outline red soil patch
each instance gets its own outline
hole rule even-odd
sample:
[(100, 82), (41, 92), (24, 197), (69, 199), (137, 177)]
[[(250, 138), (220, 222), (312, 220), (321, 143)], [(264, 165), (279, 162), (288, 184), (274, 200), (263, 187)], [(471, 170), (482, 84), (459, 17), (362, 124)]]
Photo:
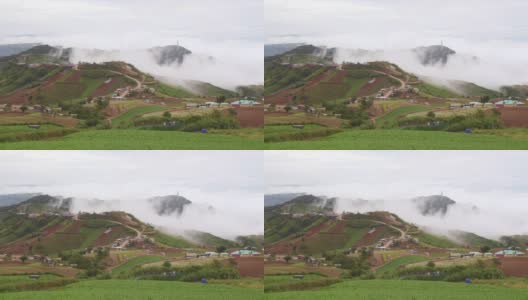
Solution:
[(356, 246), (360, 247), (372, 245), (373, 244), (379, 240), (379, 236), (381, 235), (382, 231), (382, 229), (380, 228), (375, 228), (377, 229), (373, 232), (368, 232), (362, 237), (360, 241), (357, 242)]
[(524, 277), (528, 276), (528, 257), (504, 257), (499, 259), (501, 263), (500, 268), (504, 273), (507, 276)]
[(4, 96), (0, 96), (0, 103), (6, 103), (20, 105), (29, 103), (29, 97), (35, 93), (38, 88), (45, 88), (50, 86), (57, 81), (62, 78), (64, 74), (64, 70), (63, 70), (48, 78), (40, 85), (36, 87), (30, 89), (26, 88), (19, 89), (8, 95)]
[(386, 79), (384, 78), (375, 77), (371, 83), (370, 82), (370, 81), (363, 85), (358, 92), (357, 96), (360, 97), (368, 96), (373, 94), (376, 90), (376, 88), (385, 83)]
[(263, 107), (237, 107), (236, 112), (237, 118), (242, 128), (258, 128), (263, 127), (264, 123), (264, 111)]
[(498, 109), (501, 113), (501, 118), (504, 123), (507, 127), (528, 127), (528, 107), (503, 107)]
[[(300, 88), (288, 89), (284, 89), (273, 94), (265, 98), (265, 103), (277, 104), (282, 105), (287, 104), (293, 101), (293, 98), (296, 94), (302, 87)], [(328, 70), (318, 75), (313, 78), (303, 86), (306, 89), (312, 88), (322, 82), (328, 75)]]
[(262, 278), (264, 275), (264, 261), (263, 257), (241, 257), (236, 259), (237, 263), (238, 270), (242, 278), (243, 277), (251, 277)]
[(342, 84), (345, 77), (346, 77), (347, 73), (347, 71), (343, 70), (339, 70), (328, 82), (328, 83), (337, 84)]
[(81, 71), (77, 70), (72, 71), (74, 72), (63, 82), (70, 83), (79, 83), (80, 81), (81, 75)]
[(343, 233), (346, 226), (346, 221), (338, 221), (338, 223), (332, 228), (328, 231), (328, 233), (337, 234), (341, 234)]
[(52, 226), (48, 227), (45, 229), (43, 231), (41, 235), (44, 237), (48, 236), (60, 230), (64, 226), (60, 223), (59, 223)]
[(321, 232), (328, 224), (325, 222), (326, 223), (322, 223), (316, 226), (311, 227), (308, 231), (304, 236), (304, 238), (308, 238), (316, 234)]
[(69, 234), (79, 234), (81, 225), (81, 221), (77, 220), (76, 220), (69, 226), (68, 227), (64, 232), (64, 233)]

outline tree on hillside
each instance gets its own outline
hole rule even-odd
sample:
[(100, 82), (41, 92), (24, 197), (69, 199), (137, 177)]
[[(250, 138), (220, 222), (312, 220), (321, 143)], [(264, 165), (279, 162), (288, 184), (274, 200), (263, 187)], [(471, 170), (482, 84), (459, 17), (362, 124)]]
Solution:
[(220, 246), (216, 247), (216, 252), (218, 253), (222, 253), (226, 251), (227, 249), (226, 247), (222, 245), (223, 246)]
[(169, 261), (165, 261), (163, 264), (163, 267), (167, 269), (171, 267), (171, 263)]
[(20, 257), (20, 260), (23, 262), (21, 263), (25, 263), (27, 261), (28, 257), (25, 255), (24, 255)]
[(223, 95), (218, 96), (216, 98), (216, 102), (219, 103), (224, 103), (226, 101), (226, 97)]
[(486, 95), (480, 97), (480, 102), (483, 103), (488, 103), (490, 100), (490, 96)]
[(172, 116), (170, 112), (169, 111), (165, 111), (163, 114), (163, 117), (167, 119), (170, 119)]
[(25, 113), (28, 109), (28, 107), (24, 105), (20, 108), (23, 113)]
[(292, 109), (292, 107), (288, 105), (288, 106), (285, 107), (285, 110), (288, 114)]
[(427, 113), (427, 117), (431, 119), (434, 119), (436, 115), (435, 114), (433, 111), (430, 111)]
[(489, 246), (485, 245), (486, 246), (482, 246), (480, 249), (481, 253), (486, 253), (490, 251), (491, 249)]
[(289, 262), (292, 258), (292, 257), (288, 255), (289, 256), (284, 257), (285, 262), (288, 263), (289, 263)]

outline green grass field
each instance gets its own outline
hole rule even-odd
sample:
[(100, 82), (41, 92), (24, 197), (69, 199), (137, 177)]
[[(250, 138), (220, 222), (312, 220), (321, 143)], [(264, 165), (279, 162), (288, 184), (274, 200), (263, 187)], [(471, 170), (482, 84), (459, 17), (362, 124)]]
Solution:
[(117, 275), (121, 273), (127, 272), (134, 268), (134, 267), (143, 265), (145, 264), (157, 262), (165, 260), (166, 258), (159, 256), (139, 256), (141, 257), (136, 257), (124, 263), (113, 269), (112, 270), (112, 275)]
[(314, 140), (278, 142), (265, 144), (265, 149), (285, 150), (286, 149), (295, 150), (299, 149), (310, 150), (370, 150), (374, 149), (379, 150), (422, 150), (524, 150), (528, 149), (528, 139), (511, 136), (502, 136), (495, 134), (488, 134), (484, 131), (472, 134), (431, 131), (401, 130), (347, 130), (341, 133), (337, 133), (330, 136)]
[(29, 275), (0, 275), (0, 287), (1, 287), (8, 284), (13, 284), (29, 282), (40, 281), (44, 281), (56, 279), (61, 278), (61, 277), (51, 274), (41, 274), (39, 279), (33, 279), (29, 278)]
[(34, 141), (12, 142), (0, 143), (0, 149), (23, 149), (76, 150), (165, 150), (186, 149), (209, 150), (213, 149), (218, 150), (231, 150), (262, 149), (264, 146), (262, 139), (245, 138), (233, 135), (193, 133), (174, 131), (133, 130), (87, 130), (72, 134), (56, 139)]
[(152, 106), (142, 106), (133, 108), (122, 114), (112, 120), (112, 126), (115, 127), (127, 127), (127, 125), (130, 125), (133, 120), (138, 117), (145, 114), (155, 112), (166, 110), (166, 108), (161, 106), (154, 105)]
[(431, 110), (431, 107), (421, 106), (402, 106), (404, 107), (399, 107), (377, 119), (376, 120), (376, 126), (385, 128), (396, 127), (399, 119), (404, 116), (413, 113)]
[(191, 300), (215, 299), (222, 300), (233, 300), (264, 299), (263, 293), (261, 289), (245, 288), (227, 285), (173, 282), (162, 281), (100, 280), (99, 281), (91, 280), (72, 284), (62, 288), (44, 291), (34, 291), (10, 293), (4, 293), (0, 294), (1, 300), (64, 300), (68, 299), (83, 300), (91, 300), (95, 299), (100, 300), (166, 300), (172, 299)]
[(415, 255), (410, 255), (412, 256), (405, 256), (397, 258), (393, 260), (379, 268), (376, 272), (382, 274), (380, 273), (390, 272), (394, 271), (400, 267), (408, 264), (420, 262), (429, 260), (427, 257)]
[(382, 299), (397, 300), (474, 300), (528, 300), (528, 293), (526, 289), (507, 288), (498, 286), (473, 284), (438, 282), (395, 280), (354, 280), (336, 284), (329, 287), (318, 290), (310, 291), (301, 291), (274, 293), (267, 293), (264, 299), (311, 300), (327, 299), (338, 300), (345, 299), (374, 300)]
[(264, 279), (264, 283), (265, 285), (278, 284), (283, 284), (294, 283), (302, 281), (309, 281), (311, 280), (324, 278), (326, 277), (316, 274), (304, 274), (304, 278), (302, 279), (297, 279), (293, 278), (293, 275), (266, 275)]

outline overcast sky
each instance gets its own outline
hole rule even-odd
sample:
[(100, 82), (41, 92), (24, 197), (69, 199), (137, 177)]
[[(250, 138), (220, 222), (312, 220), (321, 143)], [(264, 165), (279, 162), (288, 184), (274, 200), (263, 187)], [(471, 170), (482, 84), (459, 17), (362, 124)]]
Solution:
[[(321, 196), (338, 197), (336, 212), (377, 211), (382, 210), (396, 213), (405, 220), (419, 225), (431, 231), (448, 234), (449, 230), (464, 230), (492, 238), (497, 238), (503, 235), (528, 234), (528, 221), (526, 217), (528, 213), (528, 188), (526, 170), (528, 170), (528, 154), (524, 151), (266, 151), (264, 162), (266, 193), (302, 192)], [(458, 202), (449, 209), (446, 216), (422, 216), (414, 203), (407, 201), (420, 196), (439, 195), (440, 193)], [(373, 201), (370, 207), (359, 207), (352, 201), (360, 199)]]
[(289, 42), (301, 41), (332, 46), (371, 49), (405, 49), (419, 46), (443, 43), (460, 52), (468, 52), (480, 56), (495, 56), (507, 58), (506, 53), (519, 57), (524, 55), (528, 48), (528, 20), (525, 15), (528, 10), (528, 2), (523, 0), (470, 0), (466, 1), (448, 0), (441, 1), (433, 0), (310, 0), (265, 0), (265, 9), (266, 43)]
[(200, 228), (192, 228), (220, 234), (232, 234), (237, 233), (252, 234), (263, 233), (263, 190), (262, 151), (0, 151), (0, 194), (34, 192), (38, 192), (67, 197), (74, 197), (80, 201), (96, 198), (106, 200), (122, 200), (120, 209), (138, 214), (140, 219), (157, 223), (153, 216), (142, 211), (144, 203), (140, 201), (153, 196), (173, 195), (178, 194), (187, 198), (195, 203), (212, 205), (218, 211), (217, 215), (205, 218), (194, 216), (179, 222), (167, 220), (160, 221), (160, 225), (168, 226), (172, 224), (200, 226)]

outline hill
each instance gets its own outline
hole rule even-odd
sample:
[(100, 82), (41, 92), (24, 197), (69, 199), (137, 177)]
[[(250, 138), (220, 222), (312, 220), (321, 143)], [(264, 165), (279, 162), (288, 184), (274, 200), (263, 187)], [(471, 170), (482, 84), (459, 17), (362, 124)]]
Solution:
[[(305, 254), (316, 255), (327, 251), (353, 249), (367, 246), (381, 249), (394, 248), (441, 248), (446, 249), (450, 248), (469, 247), (477, 250), (484, 246), (495, 248), (503, 246), (502, 242), (485, 238), (473, 233), (456, 230), (452, 230), (444, 235), (432, 232), (405, 221), (393, 213), (381, 211), (376, 211), (365, 213), (343, 213), (338, 215), (331, 209), (321, 210), (322, 199), (309, 195), (305, 195), (279, 205), (265, 207), (265, 248), (267, 253), (284, 254)], [(447, 207), (454, 204), (454, 200), (441, 196), (431, 196), (414, 199), (415, 203), (425, 204), (420, 207), (425, 215), (431, 215), (442, 214)]]
[(304, 45), (304, 43), (284, 43), (282, 44), (268, 44), (264, 45), (264, 56), (266, 57), (270, 56), (274, 56), (282, 54), (298, 47)]
[(269, 206), (273, 206), (277, 205), (282, 204), (295, 198), (304, 194), (305, 193), (283, 193), (279, 194), (268, 194), (264, 195), (264, 205), (265, 207)]
[(18, 44), (8, 44), (0, 45), (0, 57), (4, 56), (8, 56), (15, 55), (39, 45), (38, 43), (20, 43)]
[(5, 206), (10, 206), (27, 200), (33, 197), (39, 195), (35, 193), (19, 193), (17, 194), (10, 194), (0, 195), (0, 207)]
[[(207, 247), (225, 246), (227, 248), (258, 245), (258, 236), (239, 237), (236, 241), (227, 240), (206, 232), (190, 231), (185, 233), (185, 237), (180, 235), (168, 234), (144, 223), (129, 213), (117, 211), (111, 211), (100, 213), (84, 213), (72, 214), (70, 210), (72, 203), (72, 198), (63, 198), (46, 195), (39, 195), (14, 205), (0, 208), (0, 253), (49, 255), (70, 250), (80, 250), (98, 247), (141, 247), (146, 243), (155, 243), (164, 247), (170, 247), (185, 248), (194, 247), (198, 244)], [(182, 203), (181, 199), (174, 196), (160, 197), (160, 199)], [(174, 208), (176, 213), (179, 208)], [(171, 206), (168, 210), (173, 210)]]
[(445, 216), (450, 206), (456, 204), (456, 202), (450, 198), (442, 195), (435, 195), (431, 196), (419, 197), (411, 200), (417, 207), (422, 215), (426, 216), (427, 215), (438, 215)]
[(175, 212), (178, 216), (182, 214), (186, 206), (192, 203), (191, 201), (186, 198), (182, 196), (176, 195), (171, 195), (167, 196), (164, 196), (151, 198), (148, 200), (152, 205), (156, 212), (160, 216), (164, 216), (171, 215)]

